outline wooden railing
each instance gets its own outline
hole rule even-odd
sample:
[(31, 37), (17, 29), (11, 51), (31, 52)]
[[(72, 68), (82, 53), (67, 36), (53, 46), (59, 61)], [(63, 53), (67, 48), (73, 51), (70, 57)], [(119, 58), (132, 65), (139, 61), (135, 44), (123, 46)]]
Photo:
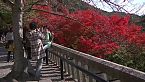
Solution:
[(117, 64), (112, 62), (95, 57), (88, 54), (83, 53), (66, 47), (53, 43), (52, 47), (49, 51), (49, 59), (54, 62), (56, 63), (56, 65), (60, 66), (61, 72), (61, 78), (63, 81), (64, 77), (64, 71), (68, 73), (67, 74), (71, 75), (72, 78), (77, 82), (145, 82), (145, 73), (140, 71), (138, 71), (134, 69)]

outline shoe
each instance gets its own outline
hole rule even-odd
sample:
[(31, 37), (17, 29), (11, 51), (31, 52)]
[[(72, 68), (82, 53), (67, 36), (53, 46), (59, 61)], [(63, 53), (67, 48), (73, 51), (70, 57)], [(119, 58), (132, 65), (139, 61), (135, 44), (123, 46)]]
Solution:
[(8, 64), (10, 61), (11, 60), (7, 60)]
[(34, 80), (37, 81), (41, 80), (40, 79), (40, 76), (35, 76)]

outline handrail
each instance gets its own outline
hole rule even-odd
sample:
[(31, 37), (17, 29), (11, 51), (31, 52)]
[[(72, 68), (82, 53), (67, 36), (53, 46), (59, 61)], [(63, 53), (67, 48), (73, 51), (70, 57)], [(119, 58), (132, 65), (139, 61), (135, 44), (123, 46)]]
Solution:
[[(122, 65), (117, 64), (103, 59), (92, 56), (91, 55), (80, 52), (66, 47), (53, 43), (52, 45), (52, 49), (51, 52), (54, 52), (52, 54), (59, 57), (61, 59), (67, 63), (80, 70), (84, 73), (88, 75), (92, 75), (94, 77), (99, 76), (95, 74), (99, 71), (102, 73), (107, 75), (107, 77), (102, 79), (107, 81), (116, 82), (112, 80), (119, 80), (119, 82), (145, 82), (145, 73), (128, 67), (126, 67)], [(85, 63), (84, 65), (88, 65), (86, 66), (90, 68), (86, 70), (84, 67), (84, 69), (80, 67), (81, 66), (75, 64), (74, 62), (69, 60), (65, 57), (63, 56), (66, 56), (82, 63), (86, 62)], [(104, 82), (106, 81), (101, 81)], [(54, 53), (55, 51), (55, 55)], [(58, 53), (60, 54), (57, 54)], [(86, 61), (83, 61), (84, 60)], [(94, 65), (91, 65), (92, 64)], [(94, 74), (91, 74), (92, 73)], [(98, 77), (97, 78), (98, 80)]]
[[(109, 82), (97, 76), (97, 75), (88, 71), (77, 65), (76, 65), (74, 63), (70, 62), (68, 59), (66, 59), (56, 54), (56, 53), (49, 51), (54, 54), (53, 55), (55, 55), (60, 58), (61, 65), (62, 65), (61, 68), (63, 68), (63, 64), (62, 61), (66, 62), (67, 63), (71, 65), (74, 67), (85, 73), (88, 75), (94, 78), (96, 80), (101, 82)], [(61, 71), (64, 71), (61, 69)], [(63, 72), (60, 72), (63, 73)], [(62, 77), (64, 77), (62, 76)], [(63, 78), (62, 79), (63, 79)]]

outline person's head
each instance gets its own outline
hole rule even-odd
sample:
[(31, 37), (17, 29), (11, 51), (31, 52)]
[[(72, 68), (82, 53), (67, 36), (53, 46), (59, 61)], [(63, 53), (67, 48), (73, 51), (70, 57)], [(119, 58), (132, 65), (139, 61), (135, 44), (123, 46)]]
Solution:
[(12, 27), (10, 27), (9, 30), (9, 32), (13, 32)]
[(48, 32), (49, 30), (49, 29), (46, 24), (44, 27), (43, 25), (43, 30), (44, 32)]
[(31, 22), (29, 25), (30, 30), (35, 30), (37, 27), (37, 23), (35, 22)]

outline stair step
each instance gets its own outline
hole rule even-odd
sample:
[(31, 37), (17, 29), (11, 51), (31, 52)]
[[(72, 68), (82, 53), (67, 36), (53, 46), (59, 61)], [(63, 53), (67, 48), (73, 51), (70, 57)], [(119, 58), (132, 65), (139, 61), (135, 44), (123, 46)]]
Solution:
[(66, 74), (65, 70), (64, 73), (64, 80), (61, 80), (61, 76), (60, 67), (55, 64), (53, 63), (55, 62), (51, 62), (50, 59), (48, 65), (44, 64), (43, 63), (43, 67), (41, 73), (42, 77), (40, 78), (49, 78), (53, 81), (51, 82), (76, 82), (73, 80), (74, 79), (69, 76), (71, 75)]

